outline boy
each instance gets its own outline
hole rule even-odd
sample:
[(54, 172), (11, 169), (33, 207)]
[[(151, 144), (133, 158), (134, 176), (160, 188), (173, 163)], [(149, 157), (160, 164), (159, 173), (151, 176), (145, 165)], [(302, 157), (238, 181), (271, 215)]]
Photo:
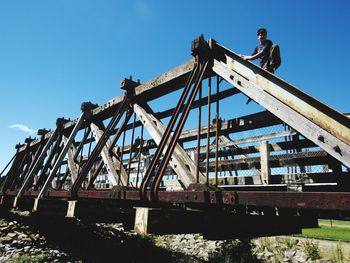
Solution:
[(250, 56), (244, 56), (242, 57), (246, 60), (251, 60), (260, 59), (260, 66), (264, 69), (272, 73), (274, 73), (274, 68), (270, 67), (267, 66), (270, 52), (270, 50), (273, 44), (272, 41), (267, 39), (267, 30), (264, 28), (259, 28), (257, 32), (258, 39), (260, 43), (254, 50), (252, 55)]

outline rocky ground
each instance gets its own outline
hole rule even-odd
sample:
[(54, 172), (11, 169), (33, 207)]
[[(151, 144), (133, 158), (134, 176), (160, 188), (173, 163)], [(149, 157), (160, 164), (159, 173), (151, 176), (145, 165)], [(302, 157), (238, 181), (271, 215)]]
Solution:
[(176, 251), (161, 247), (156, 245), (156, 237), (151, 235), (140, 236), (132, 232), (124, 231), (122, 224), (108, 223), (102, 223), (82, 222), (78, 220), (71, 220), (63, 218), (28, 216), (22, 213), (11, 213), (0, 216), (0, 262), (89, 262), (93, 263), (104, 262), (203, 262), (199, 255), (189, 255)]
[[(306, 244), (305, 241), (295, 241), (295, 239), (283, 238), (277, 239), (262, 238), (251, 241), (247, 240), (206, 240), (200, 234), (172, 235), (157, 236), (149, 235), (140, 236), (132, 232), (124, 231), (121, 224), (84, 222), (59, 218), (43, 218), (21, 213), (12, 213), (0, 215), (0, 262), (73, 262), (181, 262), (319, 262), (337, 262), (336, 259), (320, 259), (318, 248), (310, 242)], [(342, 262), (348, 262), (345, 253)]]
[(5, 220), (0, 220), (0, 262), (10, 262), (20, 258), (21, 262), (31, 261), (35, 262), (35, 260), (44, 259), (50, 262), (61, 262), (76, 261), (66, 253), (59, 251), (57, 247), (48, 243), (44, 236), (41, 235), (35, 231), (32, 231), (29, 227), (24, 225), (20, 223), (15, 220), (9, 222)]

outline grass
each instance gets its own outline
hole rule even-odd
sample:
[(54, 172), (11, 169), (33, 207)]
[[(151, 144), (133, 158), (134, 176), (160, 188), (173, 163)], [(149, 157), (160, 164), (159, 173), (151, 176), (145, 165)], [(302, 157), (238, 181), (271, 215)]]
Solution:
[(339, 227), (350, 228), (350, 221), (335, 220), (325, 219), (319, 219), (319, 225), (322, 226), (335, 227)]
[(309, 229), (304, 229), (302, 230), (302, 234), (303, 236), (312, 237), (316, 237), (333, 239), (344, 240), (350, 240), (350, 230), (346, 228), (323, 227), (322, 227), (321, 228)]
[(227, 241), (218, 251), (210, 256), (208, 261), (212, 263), (229, 263), (233, 262), (250, 263), (258, 262), (257, 258), (253, 255), (252, 250), (252, 246), (250, 240), (230, 240), (232, 241)]
[(306, 255), (313, 261), (320, 259), (321, 259), (320, 252), (318, 244), (318, 242), (313, 242), (309, 240), (304, 240), (306, 241), (302, 242), (302, 247)]
[(331, 220), (319, 220), (319, 222), (320, 228), (302, 229), (302, 236), (313, 237), (325, 238), (343, 240), (350, 240), (350, 222), (346, 221), (335, 220), (329, 221)]
[(40, 254), (40, 255), (33, 256), (27, 255), (23, 255), (18, 258), (11, 261), (9, 262), (12, 263), (42, 263), (47, 262), (47, 261), (44, 254)]

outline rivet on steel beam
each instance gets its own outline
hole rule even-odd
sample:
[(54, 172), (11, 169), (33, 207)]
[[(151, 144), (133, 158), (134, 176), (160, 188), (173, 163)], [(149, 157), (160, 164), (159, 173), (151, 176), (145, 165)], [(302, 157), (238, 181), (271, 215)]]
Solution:
[(325, 140), (324, 136), (320, 135), (319, 134), (318, 139), (319, 141), (324, 142), (325, 142)]
[(340, 147), (338, 145), (334, 147), (333, 146), (334, 151), (340, 154), (341, 155), (342, 155)]

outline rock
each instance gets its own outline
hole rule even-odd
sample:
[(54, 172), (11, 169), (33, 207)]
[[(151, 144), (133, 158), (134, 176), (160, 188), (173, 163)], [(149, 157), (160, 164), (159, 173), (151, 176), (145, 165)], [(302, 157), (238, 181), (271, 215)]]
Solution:
[(1, 232), (5, 230), (9, 229), (9, 227), (11, 226), (8, 225), (0, 227), (0, 230)]
[(29, 211), (23, 211), (19, 212), (19, 215), (22, 216), (27, 217), (31, 215), (31, 212)]
[[(32, 239), (28, 237), (20, 239), (24, 242), (24, 243), (33, 241), (33, 239)], [(35, 241), (36, 240), (34, 240), (34, 241)]]
[(12, 232), (10, 233), (8, 233), (7, 236), (11, 238), (17, 237), (16, 236), (17, 234)]
[(6, 243), (8, 243), (12, 241), (13, 239), (14, 238), (7, 236), (5, 236), (1, 238), (1, 242)]
[(296, 255), (297, 251), (294, 249), (289, 249), (291, 250), (286, 250), (284, 253), (285, 258), (291, 259), (292, 258)]
[(31, 248), (30, 246), (25, 246), (24, 248), (24, 252), (28, 252)]
[(270, 252), (271, 251), (266, 251), (264, 254), (264, 255), (266, 258), (270, 258), (274, 256), (274, 253)]
[(25, 234), (22, 233), (18, 235), (19, 240), (20, 239), (23, 239), (29, 237)]
[(263, 259), (264, 257), (264, 252), (260, 252), (262, 253), (259, 253), (256, 255), (258, 259)]

